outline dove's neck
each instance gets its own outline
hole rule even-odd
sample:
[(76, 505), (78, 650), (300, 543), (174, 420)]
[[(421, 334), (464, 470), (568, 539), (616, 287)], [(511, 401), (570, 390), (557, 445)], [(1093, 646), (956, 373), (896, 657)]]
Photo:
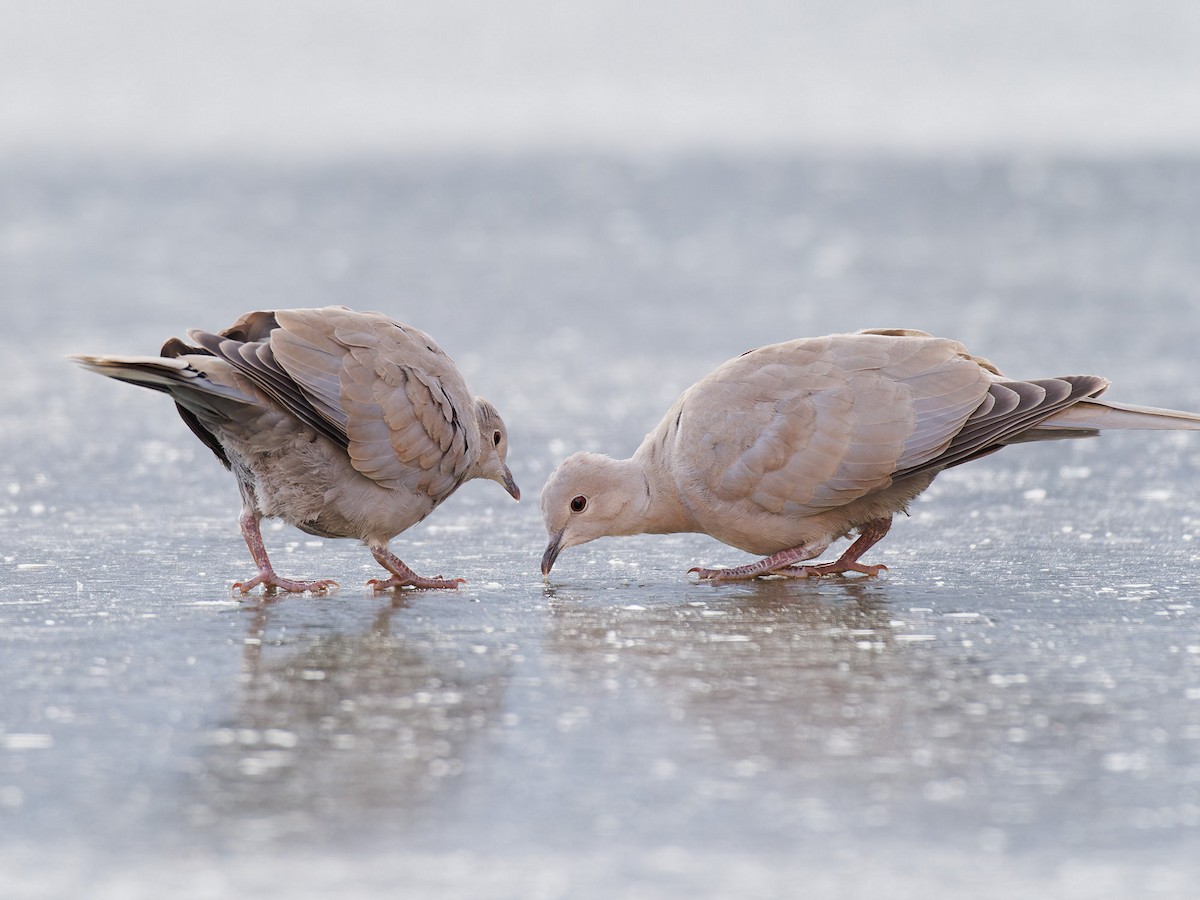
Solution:
[(638, 484), (644, 499), (640, 532), (661, 534), (700, 531), (681, 501), (661, 443), (652, 433), (628, 461), (637, 472)]

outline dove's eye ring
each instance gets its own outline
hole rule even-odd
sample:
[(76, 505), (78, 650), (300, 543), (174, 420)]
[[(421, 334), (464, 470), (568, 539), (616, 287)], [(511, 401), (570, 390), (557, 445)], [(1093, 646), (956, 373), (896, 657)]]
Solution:
[(570, 500), (570, 507), (573, 512), (578, 513), (584, 511), (587, 506), (587, 499), (584, 495), (579, 495)]
[(502, 433), (497, 429), (494, 433), (493, 438), (494, 446), (499, 446), (502, 439)]

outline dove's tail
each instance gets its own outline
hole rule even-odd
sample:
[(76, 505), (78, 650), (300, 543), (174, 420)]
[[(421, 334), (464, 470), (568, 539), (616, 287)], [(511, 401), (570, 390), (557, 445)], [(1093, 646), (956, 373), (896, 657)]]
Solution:
[(1200, 414), (1178, 410), (1121, 404), (1098, 398), (1090, 398), (1081, 401), (1039, 423), (1035, 430), (1054, 430), (1061, 429), (1089, 431), (1113, 429), (1134, 430), (1200, 430)]
[(170, 394), (180, 406), (195, 413), (223, 418), (230, 411), (230, 403), (243, 404), (254, 402), (231, 385), (222, 384), (183, 359), (152, 356), (97, 356), (80, 354), (68, 357), (88, 370), (107, 377)]
[(90, 371), (118, 380), (169, 393), (179, 389), (202, 374), (180, 359), (170, 359), (154, 356), (130, 356), (126, 357), (77, 354), (68, 357)]
[(177, 410), (190, 429), (218, 458), (227, 468), (231, 467), (229, 458), (213, 430), (214, 423), (218, 423), (244, 412), (254, 401), (230, 385), (224, 384), (182, 359), (166, 357), (72, 355), (71, 359), (87, 369), (104, 376), (169, 394), (175, 401)]

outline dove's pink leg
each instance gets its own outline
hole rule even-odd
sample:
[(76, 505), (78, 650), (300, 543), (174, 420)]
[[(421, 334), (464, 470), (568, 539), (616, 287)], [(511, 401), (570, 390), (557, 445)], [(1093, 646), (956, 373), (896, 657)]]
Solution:
[(418, 575), (402, 561), (384, 547), (371, 547), (372, 552), (378, 563), (394, 576), (386, 580), (372, 579), (366, 583), (376, 591), (382, 591), (394, 588), (406, 587), (436, 589), (457, 589), (458, 585), (467, 583), (463, 578), (445, 579), (440, 577), (428, 578)]
[(838, 560), (830, 563), (807, 566), (791, 566), (773, 573), (793, 577), (806, 577), (855, 572), (873, 576), (888, 568), (883, 564), (869, 565), (859, 563), (858, 559), (871, 547), (885, 536), (890, 529), (891, 517), (872, 520), (861, 527), (857, 538)]
[(891, 518), (874, 520), (861, 527), (858, 539), (833, 563), (810, 566), (799, 566), (794, 564), (810, 559), (816, 554), (804, 546), (784, 550), (756, 562), (736, 567), (720, 569), (692, 568), (688, 572), (697, 574), (699, 579), (717, 582), (732, 580), (746, 580), (761, 576), (776, 575), (801, 578), (829, 574), (856, 572), (872, 576), (887, 568), (882, 565), (866, 565), (858, 563), (859, 557), (882, 538), (890, 530)]
[(278, 576), (274, 571), (267, 554), (259, 526), (259, 515), (252, 509), (244, 508), (238, 521), (244, 538), (258, 569), (258, 574), (248, 581), (234, 583), (233, 588), (239, 590), (243, 594), (247, 594), (255, 587), (262, 585), (266, 594), (273, 594), (277, 589), (292, 593), (306, 592), (324, 593), (331, 587), (337, 587), (337, 582), (325, 579), (308, 582), (289, 579)]

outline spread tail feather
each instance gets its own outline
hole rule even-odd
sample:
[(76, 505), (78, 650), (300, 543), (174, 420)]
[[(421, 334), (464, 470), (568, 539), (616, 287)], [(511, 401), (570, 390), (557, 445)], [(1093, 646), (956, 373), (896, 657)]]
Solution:
[(82, 354), (73, 354), (69, 358), (90, 371), (118, 380), (169, 393), (178, 389), (192, 379), (200, 377), (200, 373), (181, 360), (164, 358), (156, 356), (97, 356)]
[[(213, 429), (213, 423), (225, 420), (238, 409), (243, 410), (255, 401), (238, 391), (235, 387), (217, 382), (211, 376), (180, 358), (140, 356), (108, 356), (72, 355), (71, 359), (85, 368), (101, 375), (169, 394), (175, 401), (177, 411), (191, 430), (218, 458), (227, 468), (231, 468), (230, 460)], [(169, 352), (172, 344), (164, 345), (164, 352)]]
[(1097, 398), (1090, 398), (1079, 402), (1041, 422), (1035, 430), (1056, 430), (1060, 429), (1091, 430), (1121, 429), (1126, 430), (1200, 430), (1200, 414), (1178, 410), (1128, 405)]
[(223, 417), (222, 408), (229, 410), (229, 403), (246, 404), (254, 401), (228, 385), (220, 384), (182, 358), (168, 358), (153, 356), (97, 356), (80, 354), (68, 357), (88, 370), (107, 377), (170, 394), (181, 406), (199, 414)]

